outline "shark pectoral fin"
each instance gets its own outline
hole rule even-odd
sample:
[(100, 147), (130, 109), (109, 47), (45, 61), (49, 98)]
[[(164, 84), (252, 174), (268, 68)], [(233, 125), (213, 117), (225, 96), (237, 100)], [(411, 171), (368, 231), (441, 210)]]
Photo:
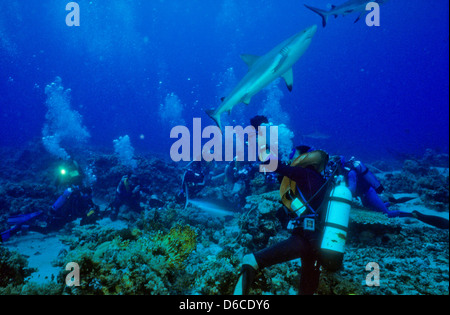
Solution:
[(282, 75), (282, 78), (285, 80), (288, 90), (291, 92), (293, 88), (293, 70), (291, 67), (291, 69), (286, 72), (286, 73)]
[(221, 127), (220, 114), (217, 114), (215, 110), (205, 110), (206, 114), (213, 120), (219, 128), (221, 131), (222, 129)]
[(247, 54), (243, 54), (240, 56), (243, 61), (247, 64), (249, 68), (253, 66), (253, 65), (260, 57), (261, 56)]
[(246, 94), (242, 100), (243, 103), (247, 105), (249, 105), (251, 101), (251, 95), (250, 97), (247, 93), (247, 96)]
[(357, 23), (366, 13), (367, 12), (362, 12), (354, 22), (355, 23)]

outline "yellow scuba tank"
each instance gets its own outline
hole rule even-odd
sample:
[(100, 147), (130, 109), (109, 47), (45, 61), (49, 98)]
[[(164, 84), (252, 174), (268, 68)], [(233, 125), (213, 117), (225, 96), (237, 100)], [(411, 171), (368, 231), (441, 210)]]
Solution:
[(337, 184), (331, 191), (328, 203), (326, 210), (323, 225), (323, 235), (320, 248), (320, 262), (324, 268), (330, 271), (336, 271), (341, 268), (345, 250), (345, 244), (347, 237), (347, 233), (349, 218), (351, 207), (352, 193), (346, 185), (342, 175), (337, 178)]

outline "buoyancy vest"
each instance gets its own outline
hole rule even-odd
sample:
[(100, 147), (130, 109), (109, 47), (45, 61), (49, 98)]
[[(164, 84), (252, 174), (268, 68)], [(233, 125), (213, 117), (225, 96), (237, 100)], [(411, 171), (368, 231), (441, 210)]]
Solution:
[[(296, 182), (285, 175), (282, 181), (280, 187), (280, 192), (281, 202), (293, 213), (299, 216), (306, 210), (310, 207), (308, 202), (303, 195), (298, 187)], [(325, 151), (319, 150), (309, 152), (301, 155), (291, 163), (291, 166), (296, 167), (300, 167), (305, 168), (309, 166), (313, 166), (316, 171), (320, 173), (324, 170), (328, 160), (328, 155)]]

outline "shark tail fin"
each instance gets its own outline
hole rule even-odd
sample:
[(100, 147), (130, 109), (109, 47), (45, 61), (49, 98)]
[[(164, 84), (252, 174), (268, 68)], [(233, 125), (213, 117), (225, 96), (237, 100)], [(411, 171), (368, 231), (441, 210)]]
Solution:
[(305, 7), (320, 15), (322, 18), (322, 23), (323, 27), (325, 27), (328, 19), (328, 12), (324, 10), (319, 9), (309, 6), (305, 4)]
[(220, 118), (220, 115), (217, 114), (215, 110), (205, 110), (206, 114), (214, 121), (219, 128), (221, 130), (222, 130)]

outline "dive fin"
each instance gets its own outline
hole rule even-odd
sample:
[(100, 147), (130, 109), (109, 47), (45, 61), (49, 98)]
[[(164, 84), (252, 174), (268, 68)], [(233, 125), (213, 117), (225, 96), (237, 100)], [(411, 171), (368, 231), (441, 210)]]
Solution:
[(414, 217), (421, 221), (425, 223), (441, 229), (449, 229), (449, 220), (446, 219), (442, 217), (430, 215), (426, 215), (415, 210), (412, 213)]
[(17, 227), (18, 226), (14, 227), (13, 228), (8, 230), (1, 233), (0, 234), (0, 243), (7, 241), (11, 236), (11, 233), (15, 231), (16, 229), (17, 231)]
[(293, 70), (292, 68), (286, 72), (282, 77), (285, 81), (286, 84), (289, 91), (292, 92), (293, 88)]
[(19, 224), (12, 227), (12, 228), (0, 233), (0, 243), (7, 241), (11, 236), (19, 230), (20, 230), (22, 225)]
[(7, 219), (7, 223), (10, 225), (15, 225), (22, 224), (42, 214), (43, 213), (39, 211), (37, 212), (13, 216), (12, 216)]
[(322, 17), (322, 23), (323, 27), (325, 27), (327, 22), (328, 16), (328, 12), (324, 10), (319, 9), (309, 6), (305, 4), (304, 6), (309, 9), (318, 14)]
[(221, 130), (222, 130), (221, 126), (220, 115), (217, 115), (215, 110), (205, 110), (206, 114), (212, 119), (213, 119), (216, 124), (219, 128)]

